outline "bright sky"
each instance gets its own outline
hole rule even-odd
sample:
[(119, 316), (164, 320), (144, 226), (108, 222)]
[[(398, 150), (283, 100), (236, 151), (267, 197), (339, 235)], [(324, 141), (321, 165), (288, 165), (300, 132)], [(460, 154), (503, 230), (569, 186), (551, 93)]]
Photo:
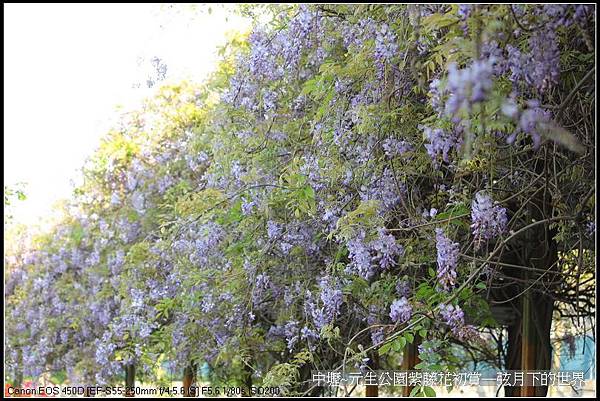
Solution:
[(217, 47), (225, 42), (225, 33), (232, 30), (245, 31), (250, 23), (228, 12), (229, 6), (212, 7), (212, 13), (193, 11), (187, 6), (120, 4), (4, 4), (4, 174), (5, 186), (25, 181), (26, 201), (15, 201), (11, 211), (15, 221), (30, 224), (47, 215), (56, 201), (71, 196), (72, 182), (78, 178), (77, 171), (99, 143), (100, 138), (116, 115), (115, 105), (131, 107), (140, 96), (149, 93), (148, 89), (132, 89), (135, 82), (145, 83), (145, 76), (138, 63), (140, 56), (148, 60), (154, 56), (160, 57), (168, 66), (167, 81), (177, 81), (185, 78), (200, 81), (214, 68)]

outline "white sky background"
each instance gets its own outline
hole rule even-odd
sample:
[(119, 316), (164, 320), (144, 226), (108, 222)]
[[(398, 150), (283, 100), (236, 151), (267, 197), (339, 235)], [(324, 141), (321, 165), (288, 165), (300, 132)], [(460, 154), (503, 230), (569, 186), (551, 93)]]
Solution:
[[(231, 7), (213, 6), (212, 13), (194, 12), (185, 6), (170, 8), (165, 5), (101, 4), (4, 4), (4, 174), (5, 186), (25, 181), (26, 201), (14, 201), (10, 211), (16, 222), (30, 224), (38, 222), (51, 211), (51, 207), (57, 200), (70, 197), (73, 181), (79, 177), (78, 171), (97, 146), (100, 138), (117, 116), (116, 106), (134, 107), (135, 100), (150, 93), (145, 84), (145, 76), (138, 63), (140, 56), (147, 60), (156, 55), (168, 65), (167, 82), (188, 79), (201, 82), (215, 66), (217, 47), (225, 43), (227, 30), (245, 31), (250, 22), (228, 12)], [(136, 82), (142, 82), (142, 89), (132, 89)]]

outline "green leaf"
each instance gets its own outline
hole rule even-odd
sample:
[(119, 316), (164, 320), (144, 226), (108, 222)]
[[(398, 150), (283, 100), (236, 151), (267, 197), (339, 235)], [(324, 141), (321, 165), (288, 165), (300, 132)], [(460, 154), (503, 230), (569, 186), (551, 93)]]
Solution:
[(423, 386), (418, 386), (414, 387), (409, 395), (409, 397), (424, 397), (424, 393), (422, 387)]
[(416, 293), (416, 298), (420, 300), (424, 300), (428, 298), (435, 291), (426, 283), (424, 283), (420, 285), (419, 286)]
[(424, 386), (423, 389), (423, 393), (424, 391), (425, 396), (430, 397), (436, 397), (436, 394), (434, 389), (428, 386)]
[(457, 16), (449, 14), (444, 14), (436, 13), (422, 19), (423, 26), (430, 30), (434, 30), (439, 29), (450, 26), (458, 21)]
[(379, 355), (382, 356), (386, 355), (390, 350), (392, 347), (392, 343), (389, 342), (384, 344), (379, 348)]
[(473, 290), (470, 288), (464, 288), (459, 294), (459, 299), (463, 301), (464, 301), (470, 298), (473, 294)]
[(429, 370), (434, 371), (442, 371), (444, 367), (438, 364), (434, 364), (429, 366)]
[(455, 218), (459, 216), (467, 216), (470, 212), (469, 207), (463, 203), (452, 206), (446, 211), (436, 215), (436, 220), (444, 220), (452, 218)]
[(84, 230), (81, 225), (77, 224), (72, 230), (71, 235), (72, 240), (78, 245), (80, 243), (83, 238), (84, 234)]
[(399, 352), (403, 350), (406, 344), (406, 339), (403, 337), (399, 337), (393, 343), (392, 342), (394, 351)]
[(317, 78), (313, 78), (305, 82), (302, 89), (302, 94), (306, 94), (306, 95), (310, 94), (314, 91), (316, 90), (317, 86), (318, 79)]

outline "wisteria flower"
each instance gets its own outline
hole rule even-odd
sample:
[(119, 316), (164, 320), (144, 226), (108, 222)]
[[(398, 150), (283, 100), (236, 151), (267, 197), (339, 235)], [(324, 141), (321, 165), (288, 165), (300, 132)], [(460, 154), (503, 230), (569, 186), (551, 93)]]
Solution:
[(455, 285), (457, 275), (456, 268), (458, 263), (460, 247), (458, 243), (454, 243), (446, 236), (441, 228), (436, 228), (436, 238), (437, 260), (438, 268), (437, 275), (439, 283), (444, 290), (448, 290)]
[(506, 209), (494, 202), (491, 197), (483, 192), (478, 192), (473, 200), (471, 214), (472, 222), (471, 227), (478, 246), (482, 240), (489, 240), (494, 238), (501, 234), (506, 229), (507, 221)]
[(412, 313), (412, 307), (404, 296), (402, 299), (396, 300), (391, 304), (390, 311), (390, 317), (394, 323), (402, 323), (406, 322), (411, 319)]

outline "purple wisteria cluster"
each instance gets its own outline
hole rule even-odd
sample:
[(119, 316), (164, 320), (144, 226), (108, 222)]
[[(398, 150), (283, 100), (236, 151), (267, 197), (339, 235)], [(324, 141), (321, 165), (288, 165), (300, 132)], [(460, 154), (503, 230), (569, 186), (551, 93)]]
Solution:
[(503, 75), (507, 72), (508, 68), (507, 61), (504, 55), (503, 49), (500, 46), (496, 40), (493, 40), (488, 42), (483, 43), (481, 47), (481, 58), (488, 61), (488, 65), (489, 64), (493, 65), (492, 69), (493, 75), (497, 77)]
[(292, 351), (299, 341), (307, 341), (310, 349), (313, 349), (319, 337), (318, 333), (306, 326), (300, 327), (300, 323), (295, 320), (290, 320), (286, 322), (287, 323), (271, 326), (267, 335), (277, 338), (282, 338), (286, 340), (288, 350)]
[(320, 330), (325, 326), (333, 322), (338, 314), (343, 301), (343, 295), (339, 284), (334, 282), (332, 278), (328, 276), (324, 276), (319, 280), (320, 298), (322, 306), (320, 308), (317, 302), (311, 292), (307, 290), (307, 294), (305, 306), (305, 313), (312, 318), (316, 328)]
[(388, 61), (393, 58), (396, 54), (398, 50), (398, 46), (395, 33), (393, 31), (387, 24), (382, 24), (376, 29), (375, 42), (375, 57), (380, 60), (384, 61)]
[(458, 152), (462, 145), (463, 141), (461, 133), (459, 130), (446, 130), (439, 128), (434, 128), (427, 126), (422, 126), (418, 126), (424, 133), (426, 139), (429, 143), (424, 144), (427, 152), (431, 158), (434, 165), (436, 168), (439, 164), (438, 160), (440, 156), (444, 162), (449, 162), (449, 154), (452, 149)]
[(385, 64), (398, 54), (398, 46), (396, 36), (392, 29), (386, 24), (382, 24), (377, 28), (375, 38), (375, 47), (374, 54), (376, 62), (377, 72), (378, 79), (384, 79)]
[(527, 108), (521, 111), (513, 99), (507, 99), (502, 106), (502, 113), (515, 121), (517, 125), (515, 131), (507, 137), (507, 143), (512, 144), (516, 139), (518, 134), (522, 132), (530, 136), (533, 142), (534, 149), (538, 149), (541, 144), (543, 125), (551, 123), (551, 114), (540, 106), (540, 101), (532, 99), (526, 102)]
[(474, 6), (471, 4), (460, 4), (458, 7), (457, 14), (460, 20), (460, 24), (463, 31), (466, 36), (468, 33), (468, 25), (467, 23), (468, 19), (472, 12)]
[(300, 330), (299, 325), (299, 321), (291, 320), (283, 324), (275, 325), (270, 327), (268, 334), (269, 336), (285, 338), (287, 342), (287, 348), (291, 351), (299, 338)]
[[(558, 83), (560, 72), (560, 53), (558, 45), (557, 29), (567, 28), (574, 24), (584, 27), (592, 13), (590, 6), (582, 5), (563, 5), (553, 4), (533, 7), (532, 14), (537, 16), (536, 28), (531, 30), (531, 34), (527, 43), (527, 50), (522, 50), (510, 44), (506, 46), (506, 57), (496, 41), (484, 42), (481, 48), (481, 64), (475, 68), (475, 75), (482, 79), (482, 85), (474, 92), (481, 94), (481, 89), (489, 85), (489, 67), (492, 66), (493, 74), (499, 76), (508, 71), (515, 90), (527, 91), (533, 89), (539, 94), (546, 93), (554, 85)], [(454, 84), (450, 84), (450, 73), (448, 77), (449, 84), (456, 88), (472, 86), (467, 83), (477, 81), (470, 79), (469, 74), (455, 73), (452, 79)], [(471, 6), (460, 5), (458, 14), (463, 24), (469, 17)], [(522, 18), (525, 11), (522, 6), (512, 6), (518, 18)], [(451, 109), (455, 108), (460, 102), (453, 101)], [(522, 33), (519, 29), (513, 33), (518, 36)]]
[(412, 314), (412, 307), (408, 301), (404, 296), (403, 298), (393, 301), (390, 307), (390, 311), (389, 316), (393, 322), (399, 324), (407, 322), (411, 318)]
[(316, 191), (322, 190), (325, 186), (324, 182), (324, 177), (322, 177), (322, 170), (319, 165), (317, 157), (313, 154), (306, 154), (302, 157), (304, 164), (300, 166), (300, 172), (308, 178), (308, 181), (312, 188)]
[(499, 50), (492, 52), (493, 48), (488, 46), (487, 51), (481, 59), (475, 60), (468, 66), (460, 70), (455, 62), (448, 66), (448, 72), (445, 82), (438, 78), (433, 79), (429, 86), (430, 103), (440, 117), (444, 115), (449, 118), (456, 124), (462, 120), (461, 111), (471, 112), (473, 105), (485, 101), (488, 97), (493, 85), (492, 79), (494, 75), (503, 61)]
[(460, 307), (449, 304), (441, 304), (439, 307), (441, 317), (454, 333), (459, 333), (460, 329), (464, 326), (464, 313)]
[(452, 333), (459, 339), (465, 341), (479, 341), (481, 340), (476, 330), (473, 326), (465, 324), (465, 318), (463, 310), (458, 305), (444, 304), (440, 304), (439, 308), (440, 314), (445, 323), (450, 327)]
[(529, 53), (525, 53), (516, 47), (509, 45), (506, 48), (508, 56), (506, 62), (511, 74), (510, 78), (514, 85), (515, 89), (519, 89), (522, 81), (536, 90), (539, 94), (546, 92), (550, 87), (558, 82), (560, 71), (560, 55), (557, 38), (555, 31), (551, 29), (544, 29), (534, 32), (531, 36), (529, 42)]
[(366, 41), (375, 38), (377, 30), (377, 22), (371, 18), (363, 18), (354, 24), (350, 23), (346, 23), (342, 24), (341, 29), (342, 37), (344, 46), (349, 50), (354, 51), (360, 51), (364, 46)]
[(387, 138), (382, 142), (382, 147), (386, 156), (391, 157), (401, 156), (412, 149), (412, 145), (408, 142), (404, 140), (400, 140), (395, 138)]
[(250, 111), (258, 113), (264, 118), (271, 118), (278, 104), (281, 93), (275, 89), (266, 87), (265, 82), (271, 82), (301, 78), (306, 78), (309, 72), (307, 68), (301, 68), (301, 57), (310, 49), (314, 50), (308, 54), (307, 64), (316, 67), (320, 66), (328, 54), (324, 46), (328, 39), (324, 34), (322, 15), (307, 5), (301, 5), (296, 15), (288, 21), (285, 29), (270, 32), (258, 26), (250, 35), (249, 40), (250, 50), (249, 54), (238, 57), (237, 62), (238, 68), (235, 75), (230, 79), (230, 88), (223, 94), (223, 100), (233, 106), (245, 108)]
[(451, 64), (448, 69), (448, 73), (446, 85), (444, 91), (448, 96), (445, 106), (445, 113), (456, 122), (461, 121), (457, 114), (462, 110), (470, 111), (473, 104), (484, 101), (487, 97), (492, 87), (492, 79), (495, 61), (492, 57), (487, 59), (475, 60), (471, 65), (463, 69), (458, 69), (456, 64)]
[(131, 243), (136, 240), (141, 233), (141, 224), (137, 221), (133, 221), (126, 217), (125, 217), (117, 221), (117, 229), (120, 234), (120, 237), (123, 242), (127, 244)]
[(270, 279), (269, 275), (265, 273), (258, 274), (256, 277), (252, 295), (253, 303), (254, 306), (259, 306), (262, 301), (265, 297), (266, 293), (270, 286)]
[(397, 243), (393, 235), (387, 233), (384, 228), (377, 229), (377, 237), (370, 241), (366, 240), (366, 233), (362, 230), (352, 239), (347, 242), (347, 246), (349, 253), (350, 262), (346, 268), (346, 272), (352, 274), (356, 274), (368, 280), (380, 271), (391, 268), (397, 264), (397, 258), (403, 255), (404, 249), (401, 245)]
[(550, 87), (558, 82), (560, 71), (560, 54), (558, 46), (558, 39), (555, 30), (541, 30), (534, 33), (530, 38), (529, 45), (531, 52), (530, 56), (531, 60), (524, 72), (524, 75), (527, 83), (538, 89), (540, 93), (546, 92)]
[(275, 244), (277, 244), (279, 249), (284, 256), (289, 255), (292, 249), (296, 246), (302, 248), (311, 254), (315, 254), (319, 251), (319, 246), (315, 240), (315, 227), (307, 223), (297, 221), (287, 225), (284, 231), (284, 225), (270, 220), (267, 223), (267, 237)]
[(320, 279), (319, 283), (320, 291), (321, 289), (320, 297), (325, 309), (326, 313), (333, 318), (337, 315), (342, 304), (343, 300), (343, 294), (340, 285), (336, 283), (334, 283), (332, 278), (328, 276), (325, 276)]
[[(366, 321), (368, 325), (373, 326), (377, 325), (381, 323), (380, 314), (381, 316), (381, 309), (377, 304), (373, 304), (369, 306), (369, 312), (366, 317)], [(385, 339), (385, 335), (383, 327), (379, 326), (380, 327), (371, 327), (370, 330), (371, 338), (373, 345), (381, 344)]]
[(397, 294), (402, 297), (406, 297), (410, 296), (411, 292), (411, 286), (407, 279), (399, 279), (396, 284), (395, 289)]
[(562, 27), (568, 27), (575, 23), (583, 27), (586, 23), (589, 16), (593, 15), (594, 7), (591, 5), (578, 4), (580, 5), (568, 4), (546, 4), (542, 6), (536, 6), (532, 13), (544, 22), (542, 26), (556, 30)]
[(475, 236), (477, 246), (483, 240), (489, 240), (494, 238), (503, 233), (507, 224), (507, 220), (506, 209), (498, 204), (487, 194), (483, 192), (477, 192), (472, 203), (471, 214), (472, 223), (471, 226), (474, 237)]
[(211, 261), (214, 266), (220, 266), (224, 258), (222, 256), (219, 246), (225, 235), (223, 227), (217, 223), (211, 221), (203, 224), (196, 222), (192, 222), (192, 224), (188, 224), (187, 230), (178, 237), (173, 243), (172, 247), (175, 254), (180, 254), (187, 257), (189, 261), (198, 266), (208, 266)]
[(441, 228), (435, 228), (436, 236), (437, 262), (438, 265), (437, 276), (439, 283), (444, 290), (447, 291), (455, 285), (457, 274), (456, 270), (459, 257), (460, 247), (458, 243), (453, 242), (446, 236)]
[(406, 191), (406, 188), (403, 182), (398, 179), (391, 168), (386, 167), (381, 174), (374, 174), (369, 177), (369, 181), (360, 187), (360, 196), (362, 201), (371, 200), (375, 200), (379, 201), (381, 212), (389, 211), (401, 202), (402, 197)]

